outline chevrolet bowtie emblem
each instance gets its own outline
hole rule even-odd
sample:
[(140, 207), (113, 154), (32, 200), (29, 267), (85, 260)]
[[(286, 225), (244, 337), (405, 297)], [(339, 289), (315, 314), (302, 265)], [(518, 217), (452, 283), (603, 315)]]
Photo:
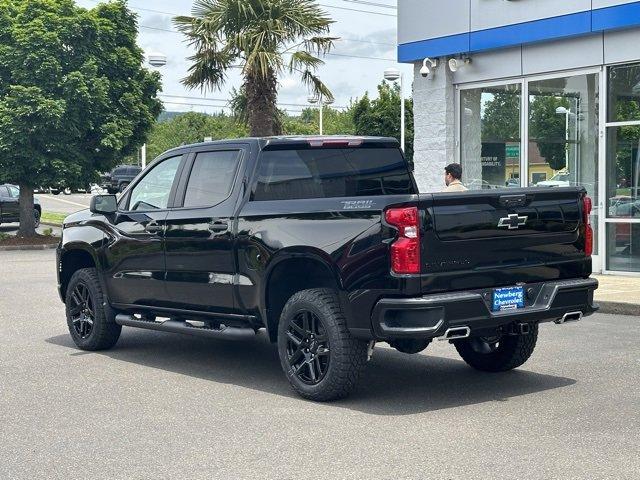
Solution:
[(499, 220), (498, 224), (498, 228), (507, 228), (510, 230), (518, 229), (521, 226), (525, 226), (528, 218), (527, 216), (520, 216), (517, 214), (511, 214), (506, 217)]

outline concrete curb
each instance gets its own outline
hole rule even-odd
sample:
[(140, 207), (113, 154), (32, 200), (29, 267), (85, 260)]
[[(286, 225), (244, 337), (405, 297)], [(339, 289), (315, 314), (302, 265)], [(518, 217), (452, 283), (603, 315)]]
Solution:
[(600, 307), (598, 313), (611, 314), (634, 316), (640, 316), (640, 304), (636, 304), (620, 302), (600, 301), (596, 301)]
[(41, 220), (40, 225), (44, 225), (54, 227), (62, 228), (62, 225), (60, 224), (55, 223), (51, 222), (42, 221)]
[(18, 245), (0, 246), (0, 252), (7, 251), (28, 251), (49, 250), (57, 248), (57, 244), (51, 244), (49, 245)]

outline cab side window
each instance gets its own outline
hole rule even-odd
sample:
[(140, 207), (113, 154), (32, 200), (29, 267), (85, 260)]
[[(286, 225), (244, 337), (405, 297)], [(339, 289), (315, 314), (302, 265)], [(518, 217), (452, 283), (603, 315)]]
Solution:
[(229, 197), (233, 184), (240, 158), (240, 152), (236, 150), (203, 152), (197, 154), (192, 167), (185, 195), (183, 207), (208, 207), (217, 205)]
[(13, 186), (8, 186), (9, 194), (10, 197), (14, 198), (18, 198), (19, 196), (19, 189)]
[(8, 188), (4, 186), (0, 186), (0, 198), (8, 198), (10, 197), (9, 193)]
[(167, 209), (171, 191), (176, 175), (177, 171), (182, 159), (181, 155), (164, 160), (149, 171), (135, 186), (131, 192), (128, 210), (133, 211), (145, 211), (163, 209)]

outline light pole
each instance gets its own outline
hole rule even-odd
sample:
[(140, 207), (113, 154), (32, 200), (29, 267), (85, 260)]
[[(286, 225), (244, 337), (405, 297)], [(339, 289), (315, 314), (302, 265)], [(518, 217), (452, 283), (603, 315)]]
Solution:
[[(167, 63), (167, 59), (166, 55), (159, 53), (148, 53), (147, 56), (147, 62), (151, 67), (155, 68), (159, 68), (164, 67)], [(146, 154), (147, 146), (146, 141), (141, 148), (141, 168), (144, 170), (146, 167)]]
[(320, 135), (323, 135), (324, 130), (323, 119), (323, 111), (325, 106), (331, 105), (335, 101), (328, 99), (325, 100), (321, 94), (315, 94), (308, 97), (308, 103), (313, 105), (317, 105), (319, 110), (319, 129)]
[[(565, 115), (565, 168), (569, 168), (569, 162), (570, 158), (569, 151), (569, 120), (572, 115), (576, 115), (570, 110), (565, 107), (561, 106), (556, 109), (556, 114), (561, 115)], [(576, 165), (572, 168), (572, 172), (568, 172), (576, 176), (576, 182), (577, 180), (577, 157), (576, 160)], [(577, 135), (577, 126), (576, 128), (576, 137)]]
[(405, 150), (405, 107), (404, 96), (403, 79), (403, 75), (398, 69), (390, 68), (384, 71), (384, 79), (391, 82), (399, 81), (400, 90), (401, 110), (401, 123), (400, 142), (403, 153)]

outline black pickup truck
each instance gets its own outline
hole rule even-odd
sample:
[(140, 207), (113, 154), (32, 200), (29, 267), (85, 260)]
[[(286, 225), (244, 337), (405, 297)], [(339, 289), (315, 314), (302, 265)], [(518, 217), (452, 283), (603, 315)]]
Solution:
[(270, 340), (277, 344), (283, 370), (294, 389), (304, 397), (322, 401), (345, 397), (354, 387), (377, 342), (386, 342), (403, 353), (419, 353), (433, 340), (449, 341), (471, 367), (485, 371), (506, 371), (522, 365), (534, 351), (539, 323), (576, 321), (596, 310), (592, 297), (598, 281), (590, 278), (593, 232), (589, 220), (591, 202), (582, 188), (544, 188), (487, 190), (459, 193), (419, 194), (411, 171), (395, 140), (383, 138), (329, 137), (283, 137), (233, 140), (185, 146), (163, 154), (129, 186), (119, 200), (110, 195), (94, 196), (89, 209), (67, 217), (57, 254), (58, 288), (66, 309), (69, 331), (79, 349), (94, 350), (114, 347), (124, 326), (220, 338), (243, 339), (265, 329)]

